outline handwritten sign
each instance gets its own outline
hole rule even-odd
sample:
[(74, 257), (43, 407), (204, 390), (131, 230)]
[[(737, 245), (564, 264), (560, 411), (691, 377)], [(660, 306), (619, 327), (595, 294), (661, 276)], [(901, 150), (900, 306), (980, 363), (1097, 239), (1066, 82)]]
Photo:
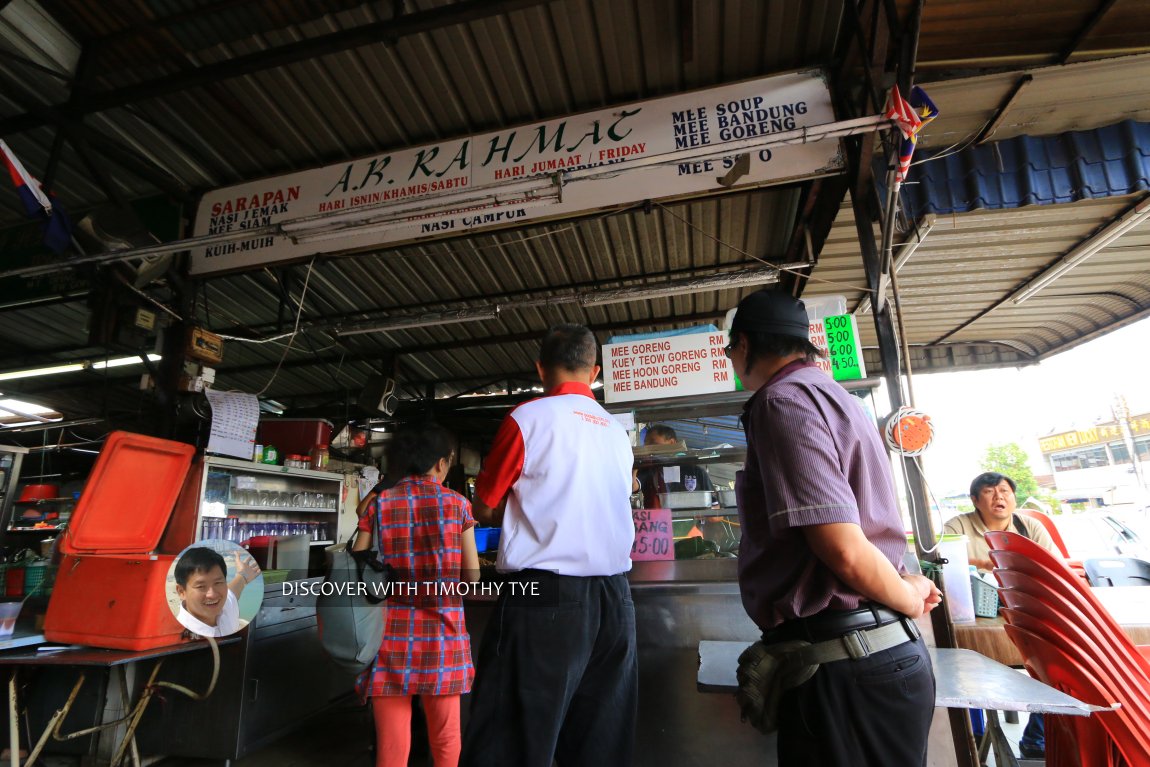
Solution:
[[(210, 191), (204, 195), (195, 215), (194, 235), (224, 234), (288, 223), (283, 234), (260, 231), (252, 236), (192, 250), (190, 272), (201, 274), (305, 257), (314, 253), (347, 251), (416, 240), (456, 236), (475, 230), (515, 225), (633, 202), (728, 190), (718, 182), (744, 153), (750, 158), (749, 170), (729, 189), (747, 188), (838, 172), (844, 164), (838, 140), (827, 140), (746, 150), (736, 144), (835, 121), (824, 73), (812, 70), (772, 76), (414, 147), (385, 151), (350, 161)], [(572, 172), (608, 167), (613, 173), (580, 179), (566, 177)], [(681, 162), (674, 153), (693, 150), (711, 157)], [(664, 163), (628, 168), (638, 160), (649, 161), (663, 156), (672, 158)], [(331, 231), (331, 225), (349, 224), (347, 231)], [(733, 146), (730, 155), (723, 154), (724, 144)]]
[(827, 329), (825, 320), (832, 315), (841, 315), (846, 313), (846, 300), (844, 295), (830, 295), (803, 299), (809, 318), (809, 340), (814, 346), (822, 351), (825, 356), (817, 358), (815, 362), (819, 368), (837, 380), (841, 380), (835, 375), (830, 352), (828, 346)]
[(633, 520), (636, 533), (631, 553), (631, 560), (636, 561), (674, 560), (672, 517), (670, 509), (634, 509)]
[(257, 395), (240, 392), (222, 392), (210, 389), (205, 392), (212, 411), (211, 429), (208, 444), (206, 448), (208, 452), (250, 460), (252, 458), (259, 415), (259, 405)]
[(606, 345), (602, 349), (605, 399), (609, 403), (734, 391), (735, 385), (733, 372), (723, 350), (728, 340), (725, 332), (705, 332), (685, 335)]
[(825, 341), (834, 380), (858, 380), (866, 377), (865, 364), (862, 353), (862, 347), (858, 337), (857, 321), (853, 313), (823, 317), (825, 329)]

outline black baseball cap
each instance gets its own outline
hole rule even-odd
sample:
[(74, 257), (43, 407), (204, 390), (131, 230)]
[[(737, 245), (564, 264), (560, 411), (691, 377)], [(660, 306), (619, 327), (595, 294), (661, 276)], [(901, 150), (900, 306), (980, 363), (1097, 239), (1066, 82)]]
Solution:
[(731, 332), (756, 332), (797, 337), (809, 341), (809, 318), (803, 301), (779, 290), (762, 289), (747, 296), (740, 301), (732, 321)]

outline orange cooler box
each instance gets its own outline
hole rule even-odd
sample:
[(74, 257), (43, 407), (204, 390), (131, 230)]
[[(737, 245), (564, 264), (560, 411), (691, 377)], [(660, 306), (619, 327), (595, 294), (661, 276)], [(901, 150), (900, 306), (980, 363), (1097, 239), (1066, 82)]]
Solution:
[(116, 649), (143, 650), (179, 643), (183, 630), (167, 605), (166, 579), (173, 560), (193, 539), (195, 503), (180, 503), (182, 513), (172, 514), (182, 493), (193, 496), (199, 491), (187, 481), (194, 450), (191, 445), (118, 431), (108, 438), (59, 545), (63, 556), (45, 620), (44, 633), (47, 640)]

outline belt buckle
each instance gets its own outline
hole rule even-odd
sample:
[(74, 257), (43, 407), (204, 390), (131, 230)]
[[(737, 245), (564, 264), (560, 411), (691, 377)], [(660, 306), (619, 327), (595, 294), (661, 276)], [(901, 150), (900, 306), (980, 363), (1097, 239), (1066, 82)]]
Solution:
[(917, 641), (921, 635), (916, 623), (908, 617), (904, 616), (900, 619), (904, 629), (909, 636), (909, 641)]
[(841, 636), (840, 638), (843, 643), (845, 649), (852, 660), (858, 660), (866, 658), (872, 654), (871, 649), (864, 630), (855, 630)]

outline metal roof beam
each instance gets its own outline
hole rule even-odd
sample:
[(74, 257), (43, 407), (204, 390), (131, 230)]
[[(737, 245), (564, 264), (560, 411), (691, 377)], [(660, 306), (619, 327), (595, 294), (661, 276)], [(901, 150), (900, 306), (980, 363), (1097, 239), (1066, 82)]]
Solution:
[[(390, 353), (407, 356), (459, 349), (527, 342), (541, 339), (546, 330), (534, 330), (520, 333), (457, 339), (441, 343), (408, 346), (359, 355), (336, 354), (323, 356), (317, 355), (295, 360), (285, 361), (280, 367), (286, 369), (316, 366), (332, 363), (354, 364), (363, 362), (376, 363)], [(593, 332), (604, 333), (641, 328), (660, 328), (678, 324), (718, 320), (725, 316), (726, 308), (712, 311), (641, 320), (632, 320), (598, 324), (588, 326)], [(235, 367), (218, 367), (218, 375), (227, 376), (260, 372), (276, 368), (276, 363), (268, 362)], [(52, 364), (66, 364), (61, 361)]]
[(0, 122), (0, 135), (9, 135), (54, 123), (79, 119), (85, 115), (238, 77), (372, 44), (393, 43), (399, 38), (505, 14), (549, 3), (554, 0), (465, 0), (459, 3), (324, 35), (252, 54), (236, 57), (165, 77), (90, 95), (83, 95), (68, 104), (42, 107)]
[(1099, 24), (1116, 2), (1116, 0), (1103, 0), (1086, 24), (1079, 30), (1075, 37), (1059, 57), (1059, 64), (1066, 64), (1073, 55), (1095, 28)]
[[(711, 267), (679, 269), (600, 281), (590, 281), (566, 284), (561, 287), (577, 295), (608, 288), (645, 287), (637, 280), (668, 280), (715, 275), (729, 272), (735, 274), (742, 270), (760, 268), (764, 264), (756, 259)], [(398, 305), (381, 312), (352, 311), (301, 322), (301, 330), (312, 331), (334, 329), (346, 321), (386, 323), (398, 314), (402, 315), (409, 312), (428, 311), (428, 303)], [(498, 295), (481, 294), (456, 299), (449, 305), (443, 305), (437, 311), (446, 312), (469, 308), (476, 302), (493, 303), (512, 303), (540, 298), (541, 293), (552, 288), (541, 287), (511, 291)], [(226, 328), (212, 328), (213, 332), (225, 335), (251, 335), (254, 339), (261, 334), (276, 332), (275, 322), (252, 326), (234, 326)]]

